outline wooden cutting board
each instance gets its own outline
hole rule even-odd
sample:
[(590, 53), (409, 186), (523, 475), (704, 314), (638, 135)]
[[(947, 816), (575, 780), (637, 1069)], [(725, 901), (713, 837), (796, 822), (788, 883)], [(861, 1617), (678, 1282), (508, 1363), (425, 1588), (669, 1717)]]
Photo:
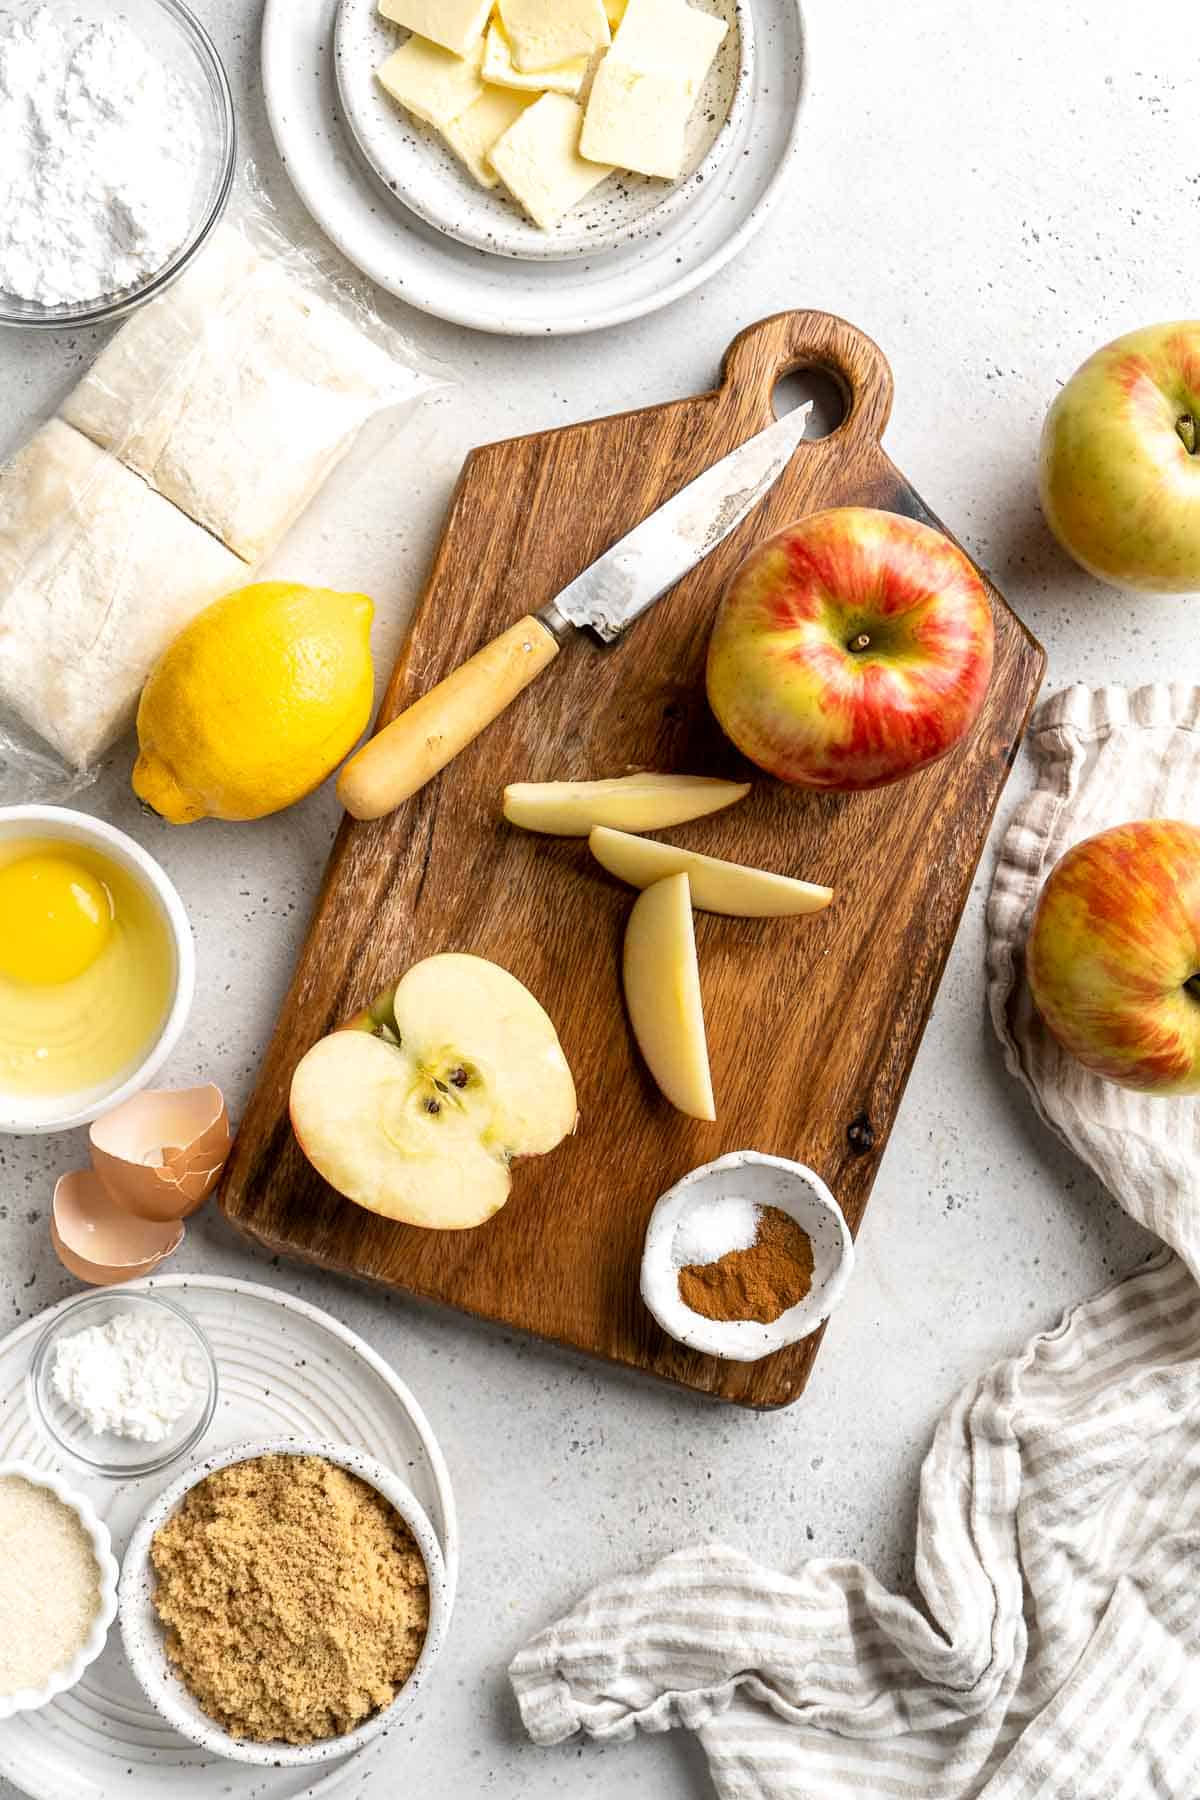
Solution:
[[(714, 605), (731, 570), (757, 539), (817, 507), (862, 502), (938, 524), (878, 443), (892, 403), (892, 376), (881, 351), (858, 330), (826, 314), (790, 311), (752, 325), (727, 350), (718, 387), (697, 397), (477, 448), (466, 460), (431, 575), (379, 715), (383, 724), (509, 623), (542, 605), (615, 540), (698, 473), (772, 420), (772, 392), (782, 373), (808, 366), (832, 372), (847, 397), (845, 421), (830, 437), (802, 444), (778, 485), (735, 534), (609, 650), (581, 637), (447, 770), (388, 819), (341, 825), (311, 928), (222, 1185), (228, 1219), (267, 1248), (348, 1272), (755, 1407), (784, 1406), (801, 1394), (820, 1344), (816, 1336), (752, 1365), (728, 1364), (683, 1350), (657, 1328), (638, 1296), (642, 1231), (656, 1198), (692, 1166), (745, 1147), (806, 1161), (824, 1177), (857, 1230), (994, 812), (1041, 678), (1045, 655), (994, 588), (996, 671), (973, 736), (936, 767), (870, 795), (820, 795), (760, 779), (742, 805), (667, 834), (679, 843), (834, 885), (835, 905), (809, 920), (741, 921), (698, 914), (696, 924), (718, 1123), (685, 1119), (661, 1099), (631, 1043), (620, 996), (620, 945), (632, 895), (592, 863), (585, 842), (532, 836), (504, 824), (500, 791), (507, 780), (613, 776), (641, 767), (743, 777), (748, 768), (717, 730), (704, 701), (704, 656)], [(467, 950), (502, 963), (532, 989), (554, 1019), (578, 1084), (580, 1131), (551, 1155), (517, 1164), (509, 1204), (482, 1228), (436, 1234), (384, 1221), (339, 1198), (313, 1171), (295, 1144), (286, 1115), (290, 1075), (306, 1048), (426, 955)]]

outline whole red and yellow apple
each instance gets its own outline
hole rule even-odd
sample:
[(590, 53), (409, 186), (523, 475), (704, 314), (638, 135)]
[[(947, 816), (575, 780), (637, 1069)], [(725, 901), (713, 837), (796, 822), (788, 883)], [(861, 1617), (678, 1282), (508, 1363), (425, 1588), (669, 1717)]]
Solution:
[(1127, 1087), (1164, 1095), (1200, 1092), (1200, 828), (1174, 820), (1153, 820), (1122, 825), (1097, 834), (1069, 850), (1050, 873), (1037, 904), (1026, 951), (1027, 972), (1033, 999), (1053, 1036), (1090, 1071)]
[(939, 531), (911, 519), (869, 508), (847, 507), (816, 512), (758, 545), (735, 572), (718, 609), (708, 653), (707, 688), (710, 705), (725, 734), (754, 763), (784, 781), (825, 789), (866, 790), (913, 773), (943, 756), (972, 728), (991, 678), (994, 627), (985, 586), (967, 557)]
[(1200, 591), (1200, 320), (1157, 325), (1127, 334), (1094, 353), (1074, 374), (1050, 407), (1043, 431), (1040, 458), (1040, 493), (1047, 522), (1065, 549), (1089, 572), (1116, 586), (1150, 592)]

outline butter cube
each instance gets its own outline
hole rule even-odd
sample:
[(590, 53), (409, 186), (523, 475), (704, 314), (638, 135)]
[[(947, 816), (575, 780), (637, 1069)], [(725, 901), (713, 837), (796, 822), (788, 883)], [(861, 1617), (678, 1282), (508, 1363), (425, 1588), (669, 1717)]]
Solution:
[(580, 152), (585, 159), (612, 164), (644, 175), (676, 180), (684, 164), (686, 127), (695, 96), (678, 74), (635, 68), (619, 59), (614, 50), (603, 58), (593, 83), (580, 139)]
[(461, 114), (481, 98), (484, 90), (479, 74), (483, 51), (482, 38), (467, 57), (456, 55), (415, 34), (388, 58), (377, 72), (377, 78), (388, 93), (417, 118), (443, 131)]
[(379, 12), (382, 17), (460, 56), (466, 56), (481, 39), (491, 11), (492, 0), (379, 0)]
[(542, 229), (552, 230), (571, 207), (613, 172), (611, 167), (583, 160), (578, 149), (583, 112), (575, 99), (547, 92), (530, 105), (493, 147), (490, 161), (507, 188)]
[(610, 43), (611, 35), (603, 0), (499, 0), (500, 19), (510, 42), (513, 62), (518, 71), (525, 73), (558, 66), (580, 56), (587, 56)]
[(482, 187), (490, 189), (497, 185), (498, 178), (489, 161), (489, 154), (496, 143), (531, 103), (531, 96), (500, 88), (485, 87), (482, 96), (443, 129), (443, 136)]
[(676, 74), (696, 98), (728, 29), (726, 22), (679, 0), (629, 0), (613, 40), (613, 53), (625, 64), (641, 70)]
[(494, 19), (487, 30), (482, 71), (485, 82), (526, 92), (539, 93), (549, 91), (575, 96), (581, 90), (588, 66), (588, 58), (580, 56), (558, 66), (524, 74), (516, 68), (512, 60), (511, 46), (501, 24)]

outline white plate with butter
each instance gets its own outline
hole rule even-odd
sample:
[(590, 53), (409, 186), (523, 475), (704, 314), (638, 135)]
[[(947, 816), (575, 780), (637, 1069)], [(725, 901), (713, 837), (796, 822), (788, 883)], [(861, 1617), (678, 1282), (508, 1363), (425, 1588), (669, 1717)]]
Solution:
[(264, 95), (274, 139), (296, 190), (313, 217), (347, 258), (386, 291), (435, 316), (475, 329), (522, 336), (564, 335), (612, 327), (658, 310), (692, 291), (731, 261), (767, 219), (792, 170), (803, 118), (805, 50), (800, 0), (754, 0), (755, 69), (746, 90), (746, 142), (680, 210), (653, 230), (600, 254), (548, 260), (489, 255), (429, 226), (401, 202), (365, 161), (342, 116), (334, 69), (333, 41), (338, 0), (265, 0), (262, 45)]
[[(705, 25), (700, 75), (678, 128), (684, 149), (679, 177), (660, 178), (584, 160), (574, 150), (591, 96), (598, 104), (613, 84), (603, 49), (565, 60), (541, 73), (519, 71), (499, 18), (492, 18), (479, 38), (480, 0), (394, 0), (396, 11), (443, 33), (443, 44), (424, 43), (384, 16), (375, 0), (339, 0), (334, 51), (339, 98), (359, 150), (381, 182), (422, 220), (459, 241), (486, 253), (540, 261), (597, 255), (660, 231), (718, 176), (722, 163), (740, 154), (746, 139), (748, 97), (753, 90), (755, 53), (751, 14), (746, 0), (688, 0)], [(625, 153), (652, 163), (656, 146), (645, 139), (663, 135), (665, 107), (660, 103), (642, 108), (626, 147), (619, 126), (605, 134), (613, 164)], [(523, 164), (533, 177), (532, 201), (563, 209), (563, 218), (539, 226), (506, 184), (505, 151), (516, 171), (512, 183), (518, 188)], [(676, 11), (680, 0), (637, 0), (649, 13)], [(384, 88), (380, 70), (394, 89), (409, 95), (422, 120)], [(602, 30), (617, 23), (623, 0), (608, 0), (607, 25), (600, 11)], [(600, 0), (573, 0), (578, 8), (597, 10)], [(509, 136), (491, 164), (491, 148), (510, 130)], [(726, 28), (722, 39), (708, 22), (714, 18)]]

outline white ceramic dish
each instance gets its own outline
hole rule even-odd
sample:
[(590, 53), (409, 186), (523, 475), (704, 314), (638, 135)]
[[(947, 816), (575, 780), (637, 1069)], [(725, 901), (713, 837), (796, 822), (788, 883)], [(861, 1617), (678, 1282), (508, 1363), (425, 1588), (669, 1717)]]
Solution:
[(0, 1479), (16, 1475), (51, 1492), (76, 1515), (90, 1540), (99, 1570), (99, 1604), (92, 1628), (81, 1650), (39, 1690), (26, 1689), (0, 1696), (0, 1720), (7, 1720), (21, 1714), (39, 1710), (77, 1684), (88, 1667), (101, 1655), (117, 1609), (118, 1566), (113, 1556), (110, 1533), (85, 1495), (69, 1489), (57, 1474), (22, 1460), (0, 1461)]
[[(440, 1545), (428, 1517), (413, 1494), (394, 1473), (358, 1449), (324, 1439), (291, 1435), (238, 1445), (210, 1455), (184, 1473), (148, 1507), (135, 1528), (124, 1559), (119, 1592), (121, 1632), (126, 1654), (144, 1692), (164, 1719), (201, 1748), (233, 1761), (261, 1767), (292, 1768), (336, 1760), (360, 1749), (399, 1720), (425, 1686), (444, 1639), (447, 1615), (446, 1578)], [(429, 1586), (429, 1618), (425, 1640), (416, 1666), (391, 1703), (377, 1711), (350, 1733), (306, 1745), (236, 1739), (203, 1711), (174, 1670), (165, 1650), (165, 1633), (154, 1607), (155, 1576), (149, 1556), (154, 1533), (173, 1515), (189, 1491), (207, 1476), (230, 1465), (270, 1454), (318, 1456), (349, 1470), (382, 1494), (408, 1526), (425, 1563)]]
[(664, 226), (595, 256), (540, 261), (489, 255), (429, 227), (396, 198), (365, 164), (339, 114), (332, 45), (337, 0), (267, 0), (261, 41), (264, 94), (275, 141), (297, 191), (313, 216), (344, 254), (380, 286), (420, 309), (474, 329), (531, 336), (577, 333), (614, 326), (664, 307), (712, 277), (747, 244), (779, 197), (795, 151), (806, 76), (800, 0), (754, 0), (754, 71), (745, 85), (746, 141)]
[(17, 1096), (0, 1091), (0, 1134), (37, 1134), (71, 1129), (87, 1123), (149, 1085), (179, 1039), (191, 1010), (195, 983), (195, 950), (190, 926), (179, 893), (159, 864), (130, 837), (103, 821), (80, 812), (48, 805), (25, 805), (0, 808), (0, 842), (17, 837), (50, 839), (87, 846), (116, 862), (150, 898), (169, 932), (174, 954), (171, 994), (163, 1024), (139, 1061), (107, 1083), (55, 1097)]
[[(854, 1267), (854, 1246), (844, 1215), (826, 1184), (807, 1166), (753, 1151), (734, 1152), (689, 1172), (658, 1200), (647, 1227), (642, 1263), (641, 1292), (645, 1304), (665, 1331), (688, 1348), (729, 1360), (754, 1361), (807, 1336), (824, 1323), (844, 1293)], [(814, 1274), (807, 1296), (770, 1325), (751, 1321), (715, 1321), (694, 1312), (680, 1299), (673, 1245), (676, 1232), (691, 1207), (730, 1195), (788, 1212), (807, 1233), (813, 1246)]]
[(346, 120), (363, 155), (381, 182), (429, 225), (480, 251), (520, 258), (548, 260), (597, 255), (661, 230), (712, 182), (727, 158), (738, 154), (747, 132), (748, 97), (753, 83), (754, 47), (751, 13), (743, 0), (692, 0), (727, 21), (729, 28), (692, 114), (684, 174), (675, 184), (619, 172), (596, 188), (550, 233), (529, 221), (501, 185), (489, 192), (479, 185), (435, 131), (418, 123), (385, 94), (374, 73), (406, 35), (381, 17), (376, 0), (339, 0), (335, 41), (336, 82)]
[[(171, 1274), (129, 1284), (123, 1292), (162, 1292), (187, 1308), (204, 1331), (218, 1363), (221, 1398), (200, 1456), (242, 1441), (292, 1433), (354, 1443), (403, 1477), (437, 1530), (446, 1571), (448, 1611), (456, 1585), (459, 1555), (454, 1499), (443, 1457), (420, 1407), (396, 1371), (350, 1330), (329, 1315), (284, 1293), (239, 1280)], [(38, 1712), (19, 1715), (0, 1729), (0, 1774), (36, 1800), (262, 1800), (361, 1800), (366, 1789), (391, 1792), (386, 1773), (407, 1732), (382, 1737), (366, 1749), (316, 1768), (280, 1769), (237, 1764), (204, 1751), (167, 1725), (144, 1695), (129, 1666), (117, 1631), (75, 1688)], [(26, 1402), (26, 1374), (34, 1343), (60, 1308), (27, 1321), (0, 1345), (0, 1457), (20, 1457), (42, 1470), (53, 1465), (53, 1456)], [(108, 1525), (119, 1557), (139, 1515), (168, 1479), (162, 1475), (123, 1483), (73, 1476)]]

